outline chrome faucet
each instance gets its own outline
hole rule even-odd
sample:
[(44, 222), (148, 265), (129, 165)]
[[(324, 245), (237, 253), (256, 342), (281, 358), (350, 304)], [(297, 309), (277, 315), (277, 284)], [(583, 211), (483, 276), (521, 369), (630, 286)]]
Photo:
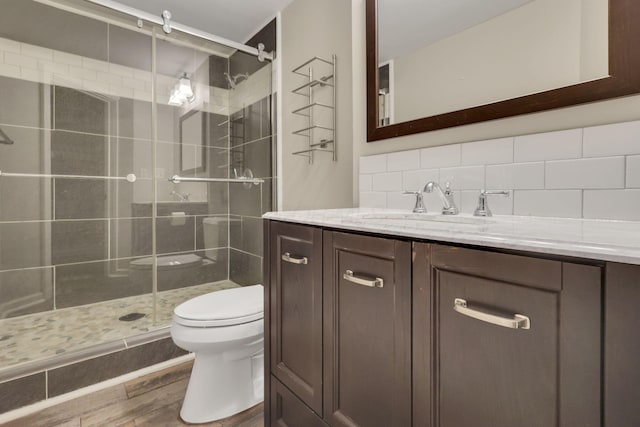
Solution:
[(423, 192), (421, 191), (405, 191), (401, 194), (408, 194), (415, 195), (416, 199), (414, 207), (412, 211), (412, 212), (417, 213), (424, 213), (428, 212), (424, 204), (423, 197)]
[(474, 216), (491, 217), (492, 213), (488, 205), (486, 195), (502, 195), (507, 197), (511, 194), (507, 191), (488, 191), (483, 188), (480, 192), (478, 201), (478, 205), (474, 212)]
[(459, 213), (459, 211), (454, 201), (452, 192), (450, 188), (450, 183), (447, 181), (444, 192), (437, 182), (430, 181), (423, 188), (422, 192), (427, 193), (431, 193), (435, 190), (441, 200), (443, 205), (442, 214), (445, 215), (455, 215)]

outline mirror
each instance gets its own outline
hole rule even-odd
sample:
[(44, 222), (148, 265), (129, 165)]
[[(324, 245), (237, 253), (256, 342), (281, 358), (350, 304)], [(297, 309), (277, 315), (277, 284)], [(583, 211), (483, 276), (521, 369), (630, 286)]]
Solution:
[(640, 2), (627, 0), (439, 0), (367, 0), (367, 113), (368, 141), (372, 141), (591, 102), (640, 92), (640, 54), (632, 41), (640, 36)]
[(206, 141), (205, 141), (207, 130), (206, 126), (205, 113), (201, 111), (192, 110), (180, 118), (180, 168), (182, 174), (188, 174), (202, 172), (206, 170), (206, 157), (205, 153), (206, 147)]

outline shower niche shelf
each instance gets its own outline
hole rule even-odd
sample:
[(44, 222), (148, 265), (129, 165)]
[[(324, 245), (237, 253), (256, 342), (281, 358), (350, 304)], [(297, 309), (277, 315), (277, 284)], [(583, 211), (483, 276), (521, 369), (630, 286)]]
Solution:
[(292, 70), (293, 73), (306, 79), (305, 83), (295, 88), (291, 92), (304, 98), (306, 103), (292, 110), (292, 114), (304, 117), (306, 123), (301, 128), (294, 130), (291, 134), (307, 138), (307, 147), (303, 150), (293, 152), (292, 154), (304, 156), (308, 158), (310, 165), (314, 160), (314, 153), (319, 152), (331, 153), (333, 161), (337, 161), (336, 138), (336, 55), (332, 55), (331, 61), (315, 56)]

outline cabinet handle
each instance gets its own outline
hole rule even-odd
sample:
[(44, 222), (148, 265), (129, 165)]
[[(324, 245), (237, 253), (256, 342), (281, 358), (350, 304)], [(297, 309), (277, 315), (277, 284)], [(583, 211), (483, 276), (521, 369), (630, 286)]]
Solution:
[(309, 263), (307, 257), (295, 258), (297, 257), (292, 257), (290, 253), (286, 252), (281, 257), (283, 261), (288, 262), (294, 264), (301, 264), (305, 265)]
[(374, 279), (368, 279), (355, 276), (352, 270), (346, 270), (342, 278), (352, 283), (364, 286), (370, 287), (383, 288), (384, 282), (382, 278), (377, 277)]
[(514, 314), (513, 318), (498, 316), (469, 308), (466, 300), (459, 298), (454, 298), (454, 310), (459, 313), (485, 322), (504, 327), (515, 329), (530, 329), (530, 318), (520, 314)]

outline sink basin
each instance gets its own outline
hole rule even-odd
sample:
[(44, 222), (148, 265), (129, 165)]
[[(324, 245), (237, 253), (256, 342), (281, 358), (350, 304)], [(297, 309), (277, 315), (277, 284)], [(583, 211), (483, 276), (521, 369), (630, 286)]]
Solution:
[(409, 212), (405, 213), (375, 213), (357, 214), (353, 215), (353, 220), (362, 220), (367, 221), (372, 220), (397, 221), (422, 221), (434, 223), (446, 223), (468, 225), (483, 225), (496, 222), (493, 218), (487, 217), (477, 217), (465, 215), (444, 215), (432, 213), (416, 213)]

